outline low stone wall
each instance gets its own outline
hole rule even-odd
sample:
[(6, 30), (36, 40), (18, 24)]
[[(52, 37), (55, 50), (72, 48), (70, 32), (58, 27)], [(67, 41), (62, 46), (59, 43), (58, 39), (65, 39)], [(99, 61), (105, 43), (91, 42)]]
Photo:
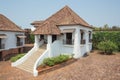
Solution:
[(6, 61), (4, 60), (9, 60), (11, 57), (23, 52), (23, 47), (19, 47), (21, 48), (13, 48), (8, 50), (4, 50), (0, 51), (0, 57), (1, 59), (0, 60)]
[(22, 53), (26, 53), (30, 50), (32, 49), (33, 45), (29, 45), (29, 46), (20, 47), (16, 48), (13, 48), (8, 50), (4, 50), (0, 51), (0, 61), (4, 61), (8, 60), (12, 57), (18, 54)]

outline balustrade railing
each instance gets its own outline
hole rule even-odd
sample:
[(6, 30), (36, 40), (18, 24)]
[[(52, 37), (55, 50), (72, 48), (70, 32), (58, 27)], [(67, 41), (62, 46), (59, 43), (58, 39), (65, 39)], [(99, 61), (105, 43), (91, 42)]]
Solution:
[(81, 40), (81, 44), (85, 44), (86, 42), (86, 40)]
[(67, 45), (73, 45), (74, 44), (74, 40), (68, 39), (64, 40), (63, 39), (63, 44), (67, 44), (65, 45), (69, 44)]
[(17, 46), (22, 46), (23, 44), (23, 42), (17, 42)]

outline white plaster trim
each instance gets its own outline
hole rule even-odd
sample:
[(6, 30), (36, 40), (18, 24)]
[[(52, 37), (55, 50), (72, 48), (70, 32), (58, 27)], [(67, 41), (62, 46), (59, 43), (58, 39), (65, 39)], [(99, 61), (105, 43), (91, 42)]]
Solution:
[(62, 46), (69, 47), (74, 47), (74, 45), (64, 45)]
[(85, 45), (79, 45), (82, 47), (83, 46), (87, 46)]
[(21, 58), (15, 62), (14, 62), (10, 65), (13, 67), (18, 65), (22, 63), (30, 56), (37, 50), (35, 46), (34, 46), (28, 53)]
[(49, 50), (47, 50), (40, 56), (39, 57), (35, 63), (34, 66), (33, 70), (33, 74), (35, 77), (39, 75), (38, 74), (37, 67), (41, 64), (45, 57), (46, 58), (47, 58), (49, 54), (49, 51), (48, 53)]
[(91, 44), (93, 43), (89, 43), (87, 44)]

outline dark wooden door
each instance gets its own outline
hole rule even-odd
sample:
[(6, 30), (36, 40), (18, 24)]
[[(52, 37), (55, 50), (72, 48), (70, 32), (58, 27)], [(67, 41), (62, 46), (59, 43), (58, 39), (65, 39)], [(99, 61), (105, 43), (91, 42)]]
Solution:
[(20, 46), (20, 39), (21, 38), (17, 37), (17, 46)]
[(53, 43), (56, 39), (57, 41), (57, 36), (56, 35), (52, 35), (52, 41)]
[(2, 42), (1, 41), (2, 41), (0, 37), (0, 49), (2, 48)]
[(68, 44), (72, 44), (72, 33), (66, 33), (66, 43)]

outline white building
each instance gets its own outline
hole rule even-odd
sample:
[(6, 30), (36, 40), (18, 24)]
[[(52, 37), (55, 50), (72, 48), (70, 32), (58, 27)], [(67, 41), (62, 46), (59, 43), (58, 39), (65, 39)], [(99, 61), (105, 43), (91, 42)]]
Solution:
[(0, 15), (0, 58), (1, 60), (5, 60), (11, 56), (11, 55), (21, 52), (24, 45), (24, 38), (25, 38), (24, 34), (24, 30), (23, 30), (7, 18), (3, 15), (1, 13)]
[[(92, 47), (91, 38), (92, 40), (92, 27), (80, 17), (67, 6), (65, 6), (65, 7), (44, 21), (36, 21), (32, 23), (36, 28), (36, 30), (32, 33), (35, 34), (35, 43), (33, 49), (26, 54), (23, 58), (14, 63), (12, 63), (12, 66), (16, 66), (19, 68), (27, 71), (34, 74), (34, 76), (36, 76), (38, 75), (38, 71), (36, 70), (37, 66), (41, 64), (44, 58), (50, 57), (57, 56), (61, 54), (74, 55), (73, 57), (75, 58), (79, 58), (83, 56), (85, 53), (89, 53), (91, 51)], [(25, 66), (31, 65), (31, 67), (29, 66), (29, 68)], [(47, 45), (47, 46), (45, 45), (46, 43)], [(30, 60), (32, 59), (33, 61)]]

